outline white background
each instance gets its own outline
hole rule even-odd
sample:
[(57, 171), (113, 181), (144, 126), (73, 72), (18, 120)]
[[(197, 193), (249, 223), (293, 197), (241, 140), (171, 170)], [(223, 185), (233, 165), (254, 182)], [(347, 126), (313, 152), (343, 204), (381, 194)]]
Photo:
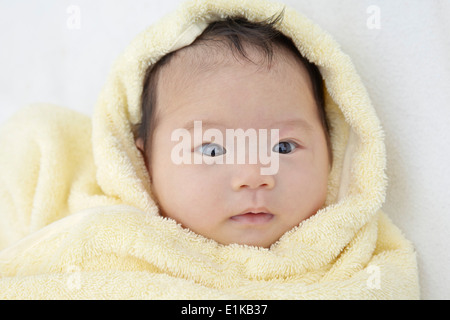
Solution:
[[(384, 209), (415, 245), (419, 262), (422, 299), (450, 299), (450, 208), (450, 129), (449, 125), (450, 115), (450, 0), (371, 0), (283, 0), (286, 4), (303, 13), (334, 36), (346, 53), (350, 55), (369, 92), (385, 130), (388, 162), (389, 189)], [(90, 115), (113, 61), (137, 34), (165, 14), (176, 8), (180, 0), (71, 0), (42, 0), (14, 1), (0, 0), (0, 124), (23, 106), (36, 102), (47, 102), (71, 108)], [(379, 11), (379, 26), (374, 16)]]

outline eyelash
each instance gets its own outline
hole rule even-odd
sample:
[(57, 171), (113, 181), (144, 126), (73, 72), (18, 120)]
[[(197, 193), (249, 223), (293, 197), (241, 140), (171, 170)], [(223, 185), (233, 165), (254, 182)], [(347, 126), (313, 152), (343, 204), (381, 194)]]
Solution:
[[(211, 157), (214, 157), (225, 154), (227, 152), (225, 148), (217, 144), (213, 143), (205, 143), (196, 149), (196, 151), (202, 152), (201, 153)], [(281, 154), (288, 154), (292, 152), (300, 146), (296, 143), (292, 141), (281, 141), (275, 145), (272, 149), (272, 151), (277, 152)], [(290, 146), (287, 148), (289, 152), (283, 153), (279, 151), (276, 151), (275, 148), (282, 143), (286, 143)], [(204, 154), (204, 149), (207, 147), (212, 147), (210, 146), (217, 147), (218, 147), (219, 151), (217, 151), (221, 154), (217, 155), (216, 154), (216, 148), (211, 150), (212, 155), (208, 154)]]

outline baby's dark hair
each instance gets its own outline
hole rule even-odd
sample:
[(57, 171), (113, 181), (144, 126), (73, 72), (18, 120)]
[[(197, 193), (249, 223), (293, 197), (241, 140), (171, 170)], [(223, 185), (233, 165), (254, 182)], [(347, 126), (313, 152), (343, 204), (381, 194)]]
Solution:
[[(296, 56), (305, 68), (311, 80), (314, 95), (317, 106), (318, 113), (322, 124), (327, 142), (330, 165), (332, 161), (332, 157), (329, 126), (325, 110), (323, 82), (321, 74), (316, 65), (310, 62), (304, 57), (300, 53), (291, 39), (280, 32), (275, 27), (283, 18), (284, 11), (267, 20), (259, 22), (250, 22), (244, 18), (229, 18), (225, 20), (211, 23), (204, 31), (194, 42), (191, 46), (201, 43), (218, 43), (228, 45), (232, 53), (241, 57), (250, 62), (254, 63), (248, 56), (247, 52), (245, 51), (244, 44), (250, 45), (263, 53), (269, 65), (273, 59), (274, 53), (274, 47), (283, 47)], [(141, 122), (135, 126), (135, 139), (142, 138), (144, 147), (144, 156), (147, 164), (148, 160), (145, 153), (148, 155), (151, 148), (152, 134), (156, 125), (155, 112), (157, 101), (157, 84), (159, 71), (161, 67), (169, 63), (177, 51), (175, 51), (166, 55), (153, 65), (148, 68), (144, 77), (143, 90), (141, 98)]]

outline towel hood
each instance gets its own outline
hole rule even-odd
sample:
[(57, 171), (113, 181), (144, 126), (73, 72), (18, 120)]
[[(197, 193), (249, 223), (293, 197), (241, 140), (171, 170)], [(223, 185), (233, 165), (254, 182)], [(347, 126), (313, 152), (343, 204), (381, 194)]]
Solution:
[[(327, 206), (302, 224), (300, 233), (306, 238), (316, 238), (319, 243), (336, 237), (318, 237), (324, 231), (339, 234), (338, 230), (352, 228), (356, 232), (374, 215), (384, 202), (386, 186), (385, 169), (385, 150), (381, 126), (367, 92), (350, 59), (330, 36), (307, 18), (282, 4), (269, 1), (253, 0), (242, 0), (236, 1), (224, 0), (202, 1), (196, 0), (183, 3), (178, 9), (138, 35), (114, 64), (112, 72), (98, 102), (93, 120), (93, 131), (94, 157), (98, 164), (97, 181), (107, 195), (121, 199), (125, 203), (136, 206), (151, 214), (158, 215), (158, 210), (150, 195), (149, 177), (142, 157), (135, 145), (132, 127), (141, 121), (141, 96), (143, 89), (143, 79), (147, 68), (168, 53), (179, 49), (192, 43), (212, 21), (221, 20), (230, 17), (243, 17), (253, 22), (265, 20), (285, 9), (284, 19), (276, 26), (282, 33), (291, 38), (302, 55), (318, 66), (324, 81), (326, 101), (326, 111), (330, 122), (332, 147), (334, 160), (329, 179)], [(350, 239), (335, 239), (329, 243), (321, 243), (320, 248), (343, 246)], [(113, 167), (127, 162), (128, 171), (118, 170), (99, 164), (110, 163)], [(123, 172), (122, 178), (111, 173)], [(113, 161), (119, 156), (122, 162)], [(315, 229), (320, 226), (321, 232), (317, 233)]]

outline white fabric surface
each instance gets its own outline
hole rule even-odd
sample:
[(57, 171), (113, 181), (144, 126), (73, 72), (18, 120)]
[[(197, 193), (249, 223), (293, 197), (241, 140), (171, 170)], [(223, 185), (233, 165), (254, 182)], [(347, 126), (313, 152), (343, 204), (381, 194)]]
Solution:
[[(334, 36), (344, 51), (350, 55), (366, 86), (385, 130), (388, 161), (389, 188), (384, 210), (414, 243), (418, 254), (422, 299), (450, 299), (450, 261), (449, 238), (450, 171), (447, 165), (450, 154), (450, 128), (447, 124), (450, 118), (450, 60), (450, 38), (448, 34), (449, 27), (450, 1), (391, 0), (284, 0), (284, 2), (302, 12)], [(133, 0), (132, 4), (123, 0), (30, 0), (21, 2), (0, 0), (0, 124), (23, 106), (35, 102), (47, 102), (68, 107), (90, 115), (98, 95), (113, 61), (137, 33), (166, 13), (172, 11), (180, 1)]]

